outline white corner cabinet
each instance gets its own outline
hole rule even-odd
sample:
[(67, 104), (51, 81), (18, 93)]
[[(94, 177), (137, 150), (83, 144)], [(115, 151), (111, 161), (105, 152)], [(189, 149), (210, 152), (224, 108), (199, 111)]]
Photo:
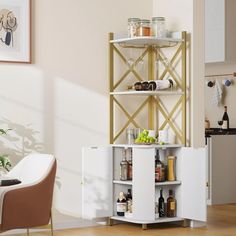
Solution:
[[(205, 152), (204, 148), (199, 149), (187, 148), (180, 145), (122, 145), (116, 144), (105, 147), (93, 147), (83, 148), (82, 163), (82, 212), (83, 218), (91, 219), (95, 218), (108, 217), (112, 220), (123, 221), (142, 225), (143, 229), (146, 229), (148, 224), (188, 220), (206, 222), (206, 193)], [(155, 152), (158, 148), (163, 162), (168, 155), (176, 155), (176, 181), (168, 181), (155, 183)], [(159, 197), (161, 187), (163, 189), (165, 201), (166, 202), (168, 195), (168, 190), (173, 188), (177, 204), (177, 216), (172, 218), (158, 218), (155, 212), (155, 203)], [(119, 179), (120, 163), (122, 156), (122, 150), (125, 148), (131, 148), (133, 153), (132, 157), (133, 163), (133, 175), (131, 181), (122, 181)], [(126, 193), (129, 188), (131, 188), (133, 198), (132, 213), (129, 217), (117, 216), (116, 211), (116, 204), (119, 192), (122, 191)]]
[(235, 12), (236, 8), (236, 0), (205, 0), (205, 63), (224, 62), (236, 62), (236, 51), (235, 47), (236, 35), (236, 30), (235, 26), (236, 16)]
[[(144, 37), (114, 39), (113, 34), (109, 34), (109, 52), (110, 112), (110, 145), (106, 147), (91, 147), (83, 148), (82, 163), (82, 212), (83, 218), (95, 218), (108, 217), (112, 220), (141, 224), (144, 230), (148, 224), (188, 220), (206, 222), (206, 157), (205, 148), (197, 149), (184, 147), (186, 142), (186, 32), (182, 32), (180, 38), (166, 38)], [(125, 130), (129, 127), (163, 130), (169, 128), (176, 136), (176, 144), (168, 145), (135, 145), (119, 144), (124, 142)], [(155, 157), (156, 149), (160, 150), (161, 159), (165, 164), (168, 155), (176, 155), (176, 181), (155, 183)], [(158, 218), (155, 212), (155, 204), (159, 197), (161, 187), (164, 191), (165, 203), (168, 196), (168, 190), (173, 188), (177, 204), (177, 216), (172, 218)], [(175, 84), (175, 88), (159, 91), (143, 91), (127, 90), (127, 86), (138, 81), (164, 80), (171, 78)], [(119, 192), (127, 193), (127, 189), (132, 189), (132, 214), (125, 217), (117, 216), (116, 211), (116, 204)], [(120, 163), (122, 159), (122, 152), (124, 148), (132, 149), (132, 163), (133, 167), (132, 181), (120, 181)], [(140, 63), (145, 65), (145, 71), (137, 70)], [(131, 53), (132, 61), (126, 53), (127, 49)], [(123, 119), (121, 113), (126, 117)]]

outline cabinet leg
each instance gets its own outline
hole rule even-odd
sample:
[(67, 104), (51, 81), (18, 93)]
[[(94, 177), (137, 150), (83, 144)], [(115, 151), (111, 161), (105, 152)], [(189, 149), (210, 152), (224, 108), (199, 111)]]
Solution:
[(190, 225), (190, 221), (188, 219), (184, 219), (184, 221), (182, 223), (182, 227), (189, 227)]
[(142, 228), (143, 230), (147, 230), (147, 224), (142, 224)]
[(108, 219), (107, 224), (110, 226), (114, 225), (113, 224), (113, 219), (109, 218)]

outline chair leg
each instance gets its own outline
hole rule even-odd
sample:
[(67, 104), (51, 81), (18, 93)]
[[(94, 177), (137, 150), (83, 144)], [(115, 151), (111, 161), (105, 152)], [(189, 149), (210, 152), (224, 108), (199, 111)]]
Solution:
[(50, 219), (51, 223), (50, 225), (51, 231), (51, 236), (53, 236), (53, 222), (52, 211), (52, 209), (50, 213), (51, 217), (51, 221)]
[(27, 227), (27, 236), (29, 236), (29, 229)]

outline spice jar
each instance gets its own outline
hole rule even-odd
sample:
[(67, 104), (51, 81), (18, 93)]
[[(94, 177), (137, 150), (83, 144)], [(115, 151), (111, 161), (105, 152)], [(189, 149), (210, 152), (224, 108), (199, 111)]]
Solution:
[(166, 37), (166, 31), (165, 22), (165, 18), (163, 17), (152, 17), (152, 36), (153, 36), (157, 37), (162, 38)]
[(140, 24), (137, 31), (137, 36), (149, 36), (151, 35), (150, 24), (150, 20), (145, 19), (141, 19), (140, 22)]
[(130, 38), (137, 36), (137, 30), (140, 24), (140, 19), (138, 18), (129, 18), (128, 21), (128, 37), (132, 37)]

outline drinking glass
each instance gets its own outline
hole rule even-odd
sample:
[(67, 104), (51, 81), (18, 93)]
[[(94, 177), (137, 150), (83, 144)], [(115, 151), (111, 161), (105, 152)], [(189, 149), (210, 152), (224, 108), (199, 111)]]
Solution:
[(220, 127), (220, 132), (222, 132), (222, 130), (223, 120), (219, 120), (218, 123), (218, 124)]

